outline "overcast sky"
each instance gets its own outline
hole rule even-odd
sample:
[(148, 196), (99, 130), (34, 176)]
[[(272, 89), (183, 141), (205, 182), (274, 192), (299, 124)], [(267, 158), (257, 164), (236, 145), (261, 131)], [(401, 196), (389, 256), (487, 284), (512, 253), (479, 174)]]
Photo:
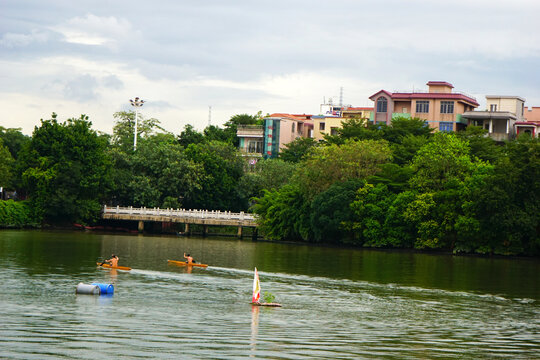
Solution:
[(61, 121), (84, 114), (89, 116), (94, 128), (111, 134), (115, 112), (132, 109), (128, 100), (138, 96), (146, 101), (141, 111), (143, 116), (159, 119), (165, 129), (177, 134), (189, 123), (201, 130), (208, 125), (210, 105), (212, 125), (222, 125), (233, 115), (277, 112), (318, 114), (323, 99), (333, 98), (337, 103), (343, 86), (343, 102), (355, 106), (372, 106), (369, 96), (381, 89), (405, 91), (428, 89), (425, 84), (431, 80), (448, 81), (459, 91), (474, 95), (484, 108), (486, 95), (517, 95), (526, 99), (526, 106), (540, 106), (540, 0), (455, 0), (451, 1), (389, 0), (336, 0), (328, 1), (306, 0), (160, 0), (148, 1), (0, 0), (0, 127), (21, 127), (29, 136), (40, 119), (49, 119), (53, 111)]

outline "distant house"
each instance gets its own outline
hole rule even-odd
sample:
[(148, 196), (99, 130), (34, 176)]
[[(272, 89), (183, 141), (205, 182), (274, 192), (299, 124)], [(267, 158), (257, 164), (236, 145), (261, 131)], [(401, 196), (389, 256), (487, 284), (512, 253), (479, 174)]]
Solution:
[(399, 116), (423, 118), (429, 126), (439, 131), (457, 131), (466, 128), (466, 122), (462, 117), (463, 113), (474, 110), (479, 105), (475, 98), (466, 94), (452, 91), (453, 85), (447, 82), (441, 81), (428, 81), (428, 92), (417, 91), (407, 92), (390, 92), (385, 90), (381, 90), (369, 97), (374, 103), (374, 107), (372, 119), (375, 123), (383, 123), (390, 124), (392, 119)]
[(239, 139), (239, 150), (242, 155), (246, 160), (249, 165), (255, 165), (258, 160), (263, 157), (264, 147), (264, 125), (237, 125), (237, 136)]
[(486, 110), (482, 111), (469, 111), (464, 113), (463, 116), (467, 121), (469, 125), (479, 126), (489, 131), (487, 135), (497, 141), (502, 141), (509, 140), (515, 137), (515, 123), (524, 121), (524, 109), (525, 99), (517, 96), (486, 95)]

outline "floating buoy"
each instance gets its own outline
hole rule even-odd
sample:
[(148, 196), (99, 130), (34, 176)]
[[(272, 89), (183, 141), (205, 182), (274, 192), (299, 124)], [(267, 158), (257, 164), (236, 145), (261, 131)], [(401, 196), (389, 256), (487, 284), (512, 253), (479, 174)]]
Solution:
[(77, 286), (76, 290), (76, 294), (98, 295), (102, 294), (101, 293), (101, 289), (98, 285), (90, 284), (79, 283)]
[(111, 284), (93, 283), (90, 285), (95, 285), (99, 287), (100, 289), (100, 294), (103, 295), (112, 295), (114, 292), (114, 286)]

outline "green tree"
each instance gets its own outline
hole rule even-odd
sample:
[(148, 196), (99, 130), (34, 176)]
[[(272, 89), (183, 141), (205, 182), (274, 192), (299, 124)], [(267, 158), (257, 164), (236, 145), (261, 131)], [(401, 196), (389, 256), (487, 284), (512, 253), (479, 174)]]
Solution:
[(187, 124), (184, 128), (184, 129), (178, 137), (178, 140), (179, 144), (186, 148), (191, 144), (199, 144), (205, 142), (205, 138), (203, 134), (195, 130), (193, 126), (189, 124)]
[(311, 204), (310, 223), (312, 229), (314, 241), (318, 242), (335, 243), (347, 243), (354, 242), (352, 235), (354, 233), (345, 225), (353, 221), (353, 211), (350, 205), (354, 200), (357, 189), (361, 186), (361, 182), (357, 180), (349, 180), (351, 181), (335, 183), (326, 190), (316, 196)]
[(313, 147), (317, 146), (316, 141), (312, 138), (304, 138), (300, 137), (289, 143), (285, 145), (285, 148), (280, 151), (279, 158), (285, 161), (293, 163), (298, 163), (306, 158)]
[(8, 148), (3, 145), (2, 139), (0, 139), (0, 187), (6, 188), (11, 188), (11, 182), (13, 171), (14, 161), (10, 152)]
[(188, 207), (195, 208), (213, 210), (241, 210), (243, 205), (239, 200), (239, 195), (236, 191), (239, 180), (243, 173), (243, 160), (238, 154), (237, 150), (232, 144), (214, 141), (203, 143), (191, 144), (186, 148), (185, 153), (188, 159), (199, 165), (203, 168), (203, 173), (198, 183), (201, 186), (186, 198), (185, 202)]
[[(114, 113), (115, 124), (113, 128), (113, 132), (112, 141), (114, 145), (121, 147), (124, 151), (128, 151), (133, 148), (134, 144), (135, 120), (135, 111), (122, 111)], [(137, 126), (137, 143), (144, 139), (156, 134), (159, 131), (166, 132), (166, 130), (162, 128), (158, 119), (153, 118), (147, 119), (142, 115), (138, 113)]]
[(265, 189), (270, 191), (279, 189), (282, 186), (288, 183), (297, 165), (278, 159), (261, 159), (256, 163), (254, 171), (246, 172), (243, 174), (239, 181), (237, 191), (244, 204), (244, 209), (247, 208), (252, 198), (262, 196)]
[(111, 153), (115, 165), (113, 173), (115, 188), (113, 192), (115, 196), (113, 202), (124, 205), (152, 207), (179, 208), (183, 206), (183, 199), (189, 197), (196, 189), (200, 189), (199, 181), (203, 174), (203, 168), (189, 160), (185, 154), (183, 147), (176, 142), (173, 135), (157, 134), (142, 140), (135, 153), (127, 153), (114, 149)]
[(59, 124), (53, 112), (51, 120), (41, 120), (41, 126), (34, 129), (32, 139), (20, 154), (21, 162), (26, 170), (21, 174), (33, 205), (44, 217), (45, 221), (56, 222), (92, 222), (98, 218), (105, 193), (110, 185), (110, 160), (106, 152), (107, 144), (91, 127), (91, 123), (85, 115), (77, 119), (73, 118)]
[(475, 200), (471, 205), (479, 216), (482, 238), (482, 245), (481, 252), (504, 254), (519, 254), (536, 255), (540, 254), (540, 181), (540, 141), (536, 139), (518, 138), (517, 141), (508, 142), (503, 149), (504, 156), (499, 158), (495, 166), (494, 175), (485, 180), (473, 195)]
[(271, 191), (265, 190), (263, 196), (257, 199), (253, 208), (258, 217), (258, 224), (261, 231), (267, 239), (282, 240), (302, 240), (307, 241), (312, 238), (310, 222), (310, 203), (296, 184), (286, 184), (278, 190)]
[(18, 159), (18, 154), (24, 146), (24, 145), (30, 141), (30, 137), (25, 135), (21, 133), (21, 128), (5, 128), (0, 126), (0, 141), (3, 141), (4, 146), (6, 146), (10, 152), (13, 159)]
[(503, 147), (498, 145), (493, 139), (487, 136), (488, 131), (478, 126), (468, 126), (464, 131), (460, 131), (455, 134), (460, 138), (467, 141), (470, 149), (470, 155), (478, 158), (484, 161), (489, 161), (490, 163), (494, 163), (502, 156), (501, 152)]
[(379, 172), (380, 170), (380, 165), (389, 161), (391, 157), (391, 151), (386, 141), (375, 141), (371, 140), (357, 141), (348, 140), (342, 145), (332, 144), (322, 147), (314, 147), (309, 158), (298, 168), (294, 181), (298, 183), (311, 200), (317, 194), (326, 190), (335, 182), (342, 182), (355, 179), (364, 179)]
[(419, 236), (415, 246), (419, 248), (444, 248), (456, 251), (470, 251), (475, 245), (465, 243), (463, 239), (473, 240), (478, 235), (478, 223), (477, 216), (470, 204), (473, 200), (471, 189), (475, 188), (489, 177), (494, 167), (471, 156), (467, 141), (462, 140), (455, 134), (438, 133), (434, 136), (433, 141), (421, 148), (411, 164), (415, 173), (411, 178), (410, 183), (413, 190), (418, 191), (418, 196), (411, 204), (406, 213), (407, 218), (416, 224)]

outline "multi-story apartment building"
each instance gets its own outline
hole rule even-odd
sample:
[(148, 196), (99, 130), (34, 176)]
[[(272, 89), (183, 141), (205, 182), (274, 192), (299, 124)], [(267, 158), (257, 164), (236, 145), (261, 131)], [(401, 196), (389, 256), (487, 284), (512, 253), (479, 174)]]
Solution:
[(469, 125), (480, 126), (488, 131), (488, 136), (497, 141), (502, 141), (511, 139), (516, 136), (515, 128), (515, 124), (523, 121), (525, 99), (517, 96), (486, 95), (486, 110), (482, 111), (469, 111), (464, 113), (463, 116), (467, 121)]
[(291, 114), (275, 113), (264, 119), (264, 143), (263, 156), (266, 158), (273, 158), (277, 157), (281, 149), (283, 149), (285, 145), (300, 137), (313, 137), (313, 126), (312, 115), (295, 115)]
[(390, 92), (385, 90), (381, 90), (369, 97), (374, 103), (374, 107), (372, 119), (375, 122), (380, 122), (390, 124), (392, 119), (398, 116), (413, 117), (424, 119), (429, 126), (440, 131), (457, 131), (465, 128), (467, 122), (461, 117), (464, 112), (471, 111), (479, 105), (475, 98), (466, 94), (452, 91), (453, 85), (447, 82), (441, 81), (428, 81), (428, 92), (412, 91), (414, 92)]

